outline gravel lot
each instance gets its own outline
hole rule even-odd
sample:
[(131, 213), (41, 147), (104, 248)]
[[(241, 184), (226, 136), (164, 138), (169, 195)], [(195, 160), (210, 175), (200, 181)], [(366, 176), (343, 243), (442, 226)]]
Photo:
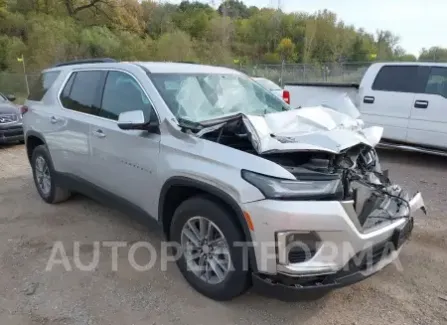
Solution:
[[(391, 265), (378, 274), (356, 285), (336, 291), (318, 301), (286, 303), (251, 292), (231, 302), (219, 303), (203, 297), (188, 286), (173, 264), (163, 273), (158, 262), (150, 271), (138, 272), (132, 269), (127, 261), (127, 248), (120, 248), (118, 256), (118, 271), (112, 272), (110, 248), (100, 250), (100, 263), (94, 271), (82, 272), (75, 268), (67, 273), (62, 265), (56, 266), (50, 271), (45, 271), (54, 242), (63, 241), (69, 261), (73, 261), (73, 241), (82, 241), (80, 261), (87, 263), (93, 259), (93, 241), (148, 241), (156, 247), (160, 246), (161, 235), (155, 230), (149, 230), (129, 217), (80, 196), (60, 205), (54, 206), (43, 203), (35, 190), (23, 146), (0, 146), (0, 324), (84, 325), (89, 324), (204, 324), (208, 325), (233, 324), (394, 324), (447, 324), (447, 163), (444, 158), (396, 152), (381, 152), (383, 166), (390, 169), (391, 177), (412, 191), (422, 190), (430, 215), (417, 217), (414, 235), (409, 243), (405, 245), (401, 257), (404, 272), (399, 272)], [(139, 249), (136, 260), (142, 265), (150, 257)]]

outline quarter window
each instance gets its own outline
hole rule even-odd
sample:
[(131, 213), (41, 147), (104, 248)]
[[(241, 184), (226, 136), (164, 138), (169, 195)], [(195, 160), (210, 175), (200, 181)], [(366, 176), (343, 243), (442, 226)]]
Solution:
[(116, 71), (110, 71), (107, 76), (99, 116), (114, 120), (118, 120), (119, 114), (125, 112), (139, 110), (143, 111), (146, 121), (150, 121), (150, 115), (153, 111), (153, 107), (145, 94), (139, 85), (133, 77), (125, 73)]
[(53, 84), (61, 72), (57, 71), (48, 71), (50, 72), (45, 72), (41, 73), (39, 77), (36, 81), (32, 86), (29, 93), (28, 100), (37, 101), (41, 101), (48, 90)]
[(99, 108), (99, 93), (101, 84), (105, 73), (101, 71), (80, 71), (72, 74), (65, 86), (61, 94), (61, 102), (64, 107), (68, 109), (77, 111), (97, 116)]

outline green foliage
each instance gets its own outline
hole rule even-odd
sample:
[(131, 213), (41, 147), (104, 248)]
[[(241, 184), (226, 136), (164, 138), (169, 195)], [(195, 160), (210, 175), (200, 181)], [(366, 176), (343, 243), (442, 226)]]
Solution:
[(292, 59), (294, 55), (295, 51), (295, 45), (292, 41), (291, 39), (286, 37), (281, 40), (278, 46), (277, 52), (278, 52), (281, 57), (284, 61), (288, 61)]
[(25, 51), (26, 47), (20, 38), (14, 37), (8, 37), (0, 34), (0, 71), (10, 68), (10, 70), (16, 70), (21, 67), (17, 61), (17, 57), (18, 57)]
[(249, 9), (242, 1), (238, 0), (226, 0), (220, 4), (218, 8), (218, 11), (220, 15), (227, 16), (233, 18), (249, 18), (251, 13)]
[(25, 54), (28, 66), (32, 69), (38, 69), (42, 67), (46, 67), (55, 63), (60, 62), (73, 57), (73, 54), (77, 52), (78, 43), (79, 28), (72, 19), (59, 18), (44, 14), (31, 15), (27, 20), (26, 39), (27, 50)]
[(79, 39), (82, 55), (88, 57), (108, 57), (115, 54), (121, 47), (120, 41), (119, 37), (110, 31), (107, 27), (97, 26), (92, 27), (83, 29), (80, 34)]
[(447, 50), (446, 48), (436, 47), (430, 47), (432, 48), (428, 49), (423, 48), (419, 57), (419, 61), (438, 61), (447, 62)]
[(192, 41), (189, 35), (183, 31), (177, 30), (172, 32), (163, 34), (158, 41), (156, 55), (156, 59), (162, 61), (193, 61), (197, 60)]
[(279, 54), (278, 53), (274, 53), (268, 52), (262, 57), (262, 61), (266, 63), (267, 64), (277, 64), (281, 63), (281, 58)]
[[(216, 10), (202, 1), (183, 1), (179, 4), (149, 0), (0, 0), (0, 70), (18, 71), (22, 68), (16, 57), (24, 54), (28, 71), (37, 71), (61, 61), (91, 57), (111, 57), (123, 60), (150, 60), (193, 61), (216, 64), (249, 64), (308, 63), (370, 61), (376, 58), (382, 60), (415, 60), (414, 56), (408, 55), (398, 45), (398, 38), (389, 31), (379, 31), (374, 35), (344, 24), (335, 13), (325, 10), (313, 14), (284, 12), (267, 8), (247, 7), (242, 0), (224, 0)], [(447, 49), (433, 48), (422, 51), (420, 59), (447, 60)]]

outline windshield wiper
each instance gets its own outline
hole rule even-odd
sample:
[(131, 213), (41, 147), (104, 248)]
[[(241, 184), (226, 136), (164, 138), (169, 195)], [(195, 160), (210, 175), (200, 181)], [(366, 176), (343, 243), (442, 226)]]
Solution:
[(179, 117), (177, 118), (179, 126), (181, 127), (183, 132), (184, 132), (187, 130), (189, 130), (197, 132), (204, 128), (204, 126), (197, 122), (192, 121), (187, 119), (181, 118), (183, 117)]
[(219, 123), (215, 123), (207, 125), (206, 126), (200, 123), (181, 118), (178, 118), (179, 125), (182, 129), (182, 132), (187, 132), (188, 130), (194, 132), (194, 135), (200, 138), (201, 137), (205, 134), (215, 131), (224, 127), (228, 122), (229, 121), (220, 121)]

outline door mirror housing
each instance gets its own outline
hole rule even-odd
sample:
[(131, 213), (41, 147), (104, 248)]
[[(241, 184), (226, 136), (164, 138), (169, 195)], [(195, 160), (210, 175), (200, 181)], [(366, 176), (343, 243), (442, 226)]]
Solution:
[(7, 100), (11, 102), (14, 102), (16, 99), (15, 95), (11, 94), (10, 94), (6, 96)]
[(131, 111), (120, 113), (118, 119), (118, 127), (123, 130), (145, 130), (151, 132), (156, 132), (158, 129), (158, 125), (159, 125), (158, 121), (146, 121), (142, 110), (134, 110), (136, 111)]

